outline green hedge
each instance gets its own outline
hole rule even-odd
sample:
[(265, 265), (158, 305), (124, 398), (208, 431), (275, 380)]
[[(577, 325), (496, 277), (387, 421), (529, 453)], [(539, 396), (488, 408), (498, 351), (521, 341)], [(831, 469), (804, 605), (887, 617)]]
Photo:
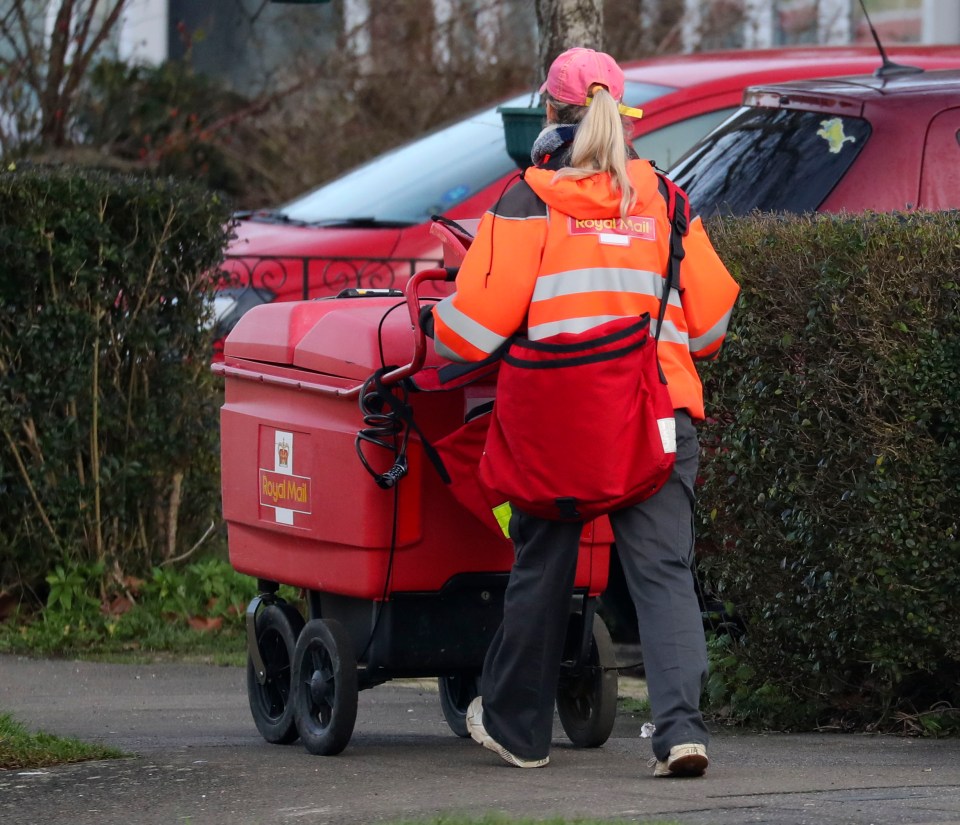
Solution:
[(708, 228), (717, 248), (743, 289), (722, 359), (705, 371), (709, 420), (703, 430), (705, 457), (700, 505), (701, 573), (708, 588), (734, 606), (747, 629), (743, 638), (723, 637), (714, 643), (714, 672), (708, 689), (713, 710), (741, 720), (784, 727), (897, 728), (935, 729), (943, 721), (936, 709), (960, 706), (960, 624), (956, 596), (960, 589), (960, 288), (960, 214), (928, 214), (714, 220)]
[[(954, 594), (960, 591), (960, 374), (960, 215), (938, 214), (715, 220), (708, 227), (720, 253), (743, 288), (724, 356), (704, 372), (710, 418), (702, 430), (705, 452), (699, 513), (700, 569), (706, 588), (734, 607), (746, 633), (715, 639), (709, 699), (713, 712), (753, 723), (798, 729), (820, 726), (936, 729), (944, 705), (960, 706), (960, 625)], [(61, 171), (0, 171), (0, 587), (35, 587), (56, 564), (101, 564), (113, 575), (141, 572), (193, 546), (219, 514), (218, 385), (209, 370), (208, 281), (204, 274), (221, 258), (229, 209), (214, 196), (184, 184)]]
[(204, 273), (221, 259), (230, 211), (218, 198), (192, 186), (154, 179), (124, 178), (89, 172), (10, 168), (0, 171), (0, 461), (0, 587), (33, 587), (56, 563), (103, 563), (110, 574), (137, 573), (192, 546), (218, 514), (218, 394), (210, 372), (209, 283)]

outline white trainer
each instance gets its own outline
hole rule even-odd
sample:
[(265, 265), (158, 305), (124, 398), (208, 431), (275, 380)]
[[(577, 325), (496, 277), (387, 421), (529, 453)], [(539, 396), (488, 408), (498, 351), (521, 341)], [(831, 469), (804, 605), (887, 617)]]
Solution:
[(493, 739), (484, 728), (482, 720), (482, 698), (478, 696), (472, 700), (467, 710), (466, 717), (467, 728), (472, 739), (498, 755), (509, 764), (521, 768), (537, 768), (546, 766), (549, 762), (549, 757), (531, 760), (521, 758), (513, 754)]
[(708, 766), (709, 762), (704, 744), (690, 743), (671, 747), (668, 758), (662, 761), (655, 758), (651, 760), (651, 765), (655, 765), (654, 777), (699, 777), (704, 774)]

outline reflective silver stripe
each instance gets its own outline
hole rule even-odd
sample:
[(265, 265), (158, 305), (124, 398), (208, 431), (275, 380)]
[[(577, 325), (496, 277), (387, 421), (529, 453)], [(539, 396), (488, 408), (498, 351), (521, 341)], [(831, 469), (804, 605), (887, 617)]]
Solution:
[(662, 446), (665, 453), (676, 453), (677, 449), (676, 424), (675, 416), (670, 417), (657, 420)]
[[(612, 315), (601, 315), (570, 318), (531, 326), (528, 331), (528, 339), (533, 340), (540, 340), (555, 335), (564, 333), (577, 334), (619, 318), (636, 316)], [(689, 339), (687, 333), (679, 330), (674, 322), (665, 320), (660, 338), (661, 341), (687, 346)], [(651, 319), (651, 335), (655, 335), (657, 326), (656, 319)]]
[(527, 337), (531, 340), (538, 340), (562, 333), (580, 333), (616, 319), (630, 316), (612, 315), (573, 318), (535, 325), (528, 328)]
[(533, 215), (509, 215), (496, 212), (491, 208), (488, 212), (488, 214), (494, 215), (498, 221), (522, 221), (539, 220), (544, 221), (548, 218), (545, 214)]
[[(679, 329), (674, 322), (665, 319), (659, 340), (668, 343), (678, 344), (688, 348), (689, 345), (689, 336), (687, 332)], [(651, 319), (651, 335), (656, 336), (658, 324), (656, 319)]]
[(710, 347), (725, 336), (732, 313), (732, 308), (705, 333), (691, 340), (690, 345), (691, 352), (696, 353)]
[[(548, 300), (556, 297), (594, 292), (619, 292), (651, 296), (660, 301), (666, 281), (660, 274), (652, 271), (621, 268), (587, 268), (548, 275), (541, 275), (537, 279), (531, 303)], [(681, 305), (679, 297), (676, 291), (672, 291), (668, 303), (676, 307)]]
[(448, 360), (464, 363), (466, 360), (462, 356), (448, 348), (442, 341), (437, 338), (434, 338), (434, 348), (437, 355)]
[(435, 310), (437, 314), (446, 326), (469, 343), (486, 354), (490, 354), (495, 350), (505, 341), (506, 337), (498, 335), (457, 309), (453, 304), (453, 296), (448, 296), (437, 304)]

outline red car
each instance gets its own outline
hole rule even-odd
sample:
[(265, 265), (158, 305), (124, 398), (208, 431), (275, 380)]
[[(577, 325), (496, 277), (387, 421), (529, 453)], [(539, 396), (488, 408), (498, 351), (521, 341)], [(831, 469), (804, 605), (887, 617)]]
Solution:
[(797, 213), (805, 212), (947, 210), (960, 208), (960, 70), (894, 74), (886, 77), (865, 76), (765, 85), (746, 90), (743, 109), (697, 144), (669, 173), (688, 192), (692, 206), (703, 215), (719, 212), (742, 215), (754, 210)]
[[(493, 106), (385, 154), (281, 206), (241, 215), (224, 267), (226, 274), (215, 302), (219, 337), (226, 335), (246, 309), (260, 303), (335, 295), (345, 288), (399, 288), (413, 271), (435, 265), (440, 256), (438, 239), (429, 233), (430, 217), (439, 213), (455, 220), (477, 218), (494, 203), (517, 170), (506, 150), (501, 116)], [(832, 47), (710, 53), (656, 58), (626, 65), (626, 104), (644, 109), (644, 118), (633, 122), (633, 141), (638, 153), (666, 169), (702, 136), (738, 109), (746, 86), (805, 78), (845, 75), (871, 71), (882, 65), (879, 53), (871, 47)], [(892, 60), (925, 68), (960, 68), (960, 46), (890, 48)], [(529, 93), (499, 104), (510, 107), (531, 106), (539, 101)]]

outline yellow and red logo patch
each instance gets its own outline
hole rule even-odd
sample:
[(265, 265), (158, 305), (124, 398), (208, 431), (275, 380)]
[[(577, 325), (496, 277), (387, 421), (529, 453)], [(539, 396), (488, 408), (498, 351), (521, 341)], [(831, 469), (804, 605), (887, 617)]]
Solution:
[(312, 491), (311, 478), (295, 472), (310, 471), (309, 440), (305, 434), (276, 429), (268, 425), (262, 425), (260, 436), (260, 466), (258, 470), (258, 495), (261, 508), (261, 517), (273, 522), (290, 526), (302, 526), (303, 517), (312, 513)]
[(260, 499), (261, 505), (279, 508), (304, 513), (310, 513), (310, 482), (310, 478), (260, 469), (259, 477)]

